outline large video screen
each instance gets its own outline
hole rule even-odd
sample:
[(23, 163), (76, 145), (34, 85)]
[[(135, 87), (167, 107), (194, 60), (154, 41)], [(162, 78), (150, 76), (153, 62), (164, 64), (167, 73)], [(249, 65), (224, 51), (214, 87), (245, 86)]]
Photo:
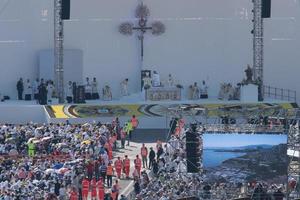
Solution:
[(288, 164), (287, 149), (287, 135), (241, 134), (204, 134), (203, 139), (203, 163), (206, 176), (207, 179), (214, 182), (229, 182), (240, 183), (261, 181), (271, 183), (281, 184), (286, 183), (287, 177), (287, 168)]

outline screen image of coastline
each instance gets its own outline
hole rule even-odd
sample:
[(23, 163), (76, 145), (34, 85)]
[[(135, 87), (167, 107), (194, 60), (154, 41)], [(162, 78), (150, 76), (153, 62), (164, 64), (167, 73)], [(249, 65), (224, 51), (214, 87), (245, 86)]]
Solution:
[(253, 134), (204, 134), (203, 139), (203, 164), (207, 180), (214, 181), (240, 183), (261, 181), (273, 184), (282, 184), (286, 183), (287, 177), (287, 168), (288, 164), (287, 149), (287, 135)]

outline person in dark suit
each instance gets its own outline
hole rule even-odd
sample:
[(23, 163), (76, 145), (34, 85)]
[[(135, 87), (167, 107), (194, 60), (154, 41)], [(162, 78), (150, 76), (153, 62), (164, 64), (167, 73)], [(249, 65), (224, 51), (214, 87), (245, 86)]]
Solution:
[(155, 158), (155, 153), (152, 147), (150, 147), (149, 160), (149, 169), (153, 168), (152, 167), (153, 162)]
[(18, 100), (23, 100), (23, 95), (24, 87), (23, 80), (21, 77), (17, 83), (18, 98)]
[(47, 90), (46, 86), (44, 82), (41, 82), (41, 83), (38, 89), (39, 89), (39, 103), (42, 105), (46, 105), (47, 103)]

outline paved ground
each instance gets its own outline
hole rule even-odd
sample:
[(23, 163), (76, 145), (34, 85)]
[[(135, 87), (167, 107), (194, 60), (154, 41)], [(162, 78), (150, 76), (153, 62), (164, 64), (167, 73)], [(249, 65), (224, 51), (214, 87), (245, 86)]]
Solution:
[[(130, 172), (131, 178), (134, 167), (134, 163), (133, 162), (137, 154), (140, 156), (140, 149), (142, 145), (142, 143), (146, 143), (145, 144), (148, 149), (151, 147), (155, 148), (157, 139), (164, 141), (166, 140), (167, 132), (167, 130), (163, 129), (144, 129), (140, 130), (137, 130), (133, 135), (132, 142), (130, 142), (130, 146), (125, 146), (125, 149), (119, 149), (116, 151), (114, 151), (114, 160), (119, 156), (123, 159), (126, 154), (129, 158), (131, 162), (130, 168), (131, 166)], [(121, 178), (120, 183), (121, 190), (121, 194), (123, 194), (127, 196), (133, 189), (133, 181), (134, 180), (130, 179), (129, 180)], [(121, 146), (119, 140), (117, 145)], [(116, 177), (113, 177), (113, 182), (115, 181)], [(107, 192), (109, 192), (109, 190), (107, 187)], [(147, 172), (149, 172), (148, 169)], [(127, 140), (126, 143), (127, 145)]]

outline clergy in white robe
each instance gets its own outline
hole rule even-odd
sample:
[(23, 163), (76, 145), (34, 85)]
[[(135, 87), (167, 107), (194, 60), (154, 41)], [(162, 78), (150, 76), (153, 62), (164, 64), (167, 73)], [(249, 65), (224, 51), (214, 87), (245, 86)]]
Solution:
[(121, 92), (122, 96), (128, 96), (129, 95), (128, 88), (128, 81), (129, 81), (127, 78), (121, 82)]
[(29, 79), (26, 80), (28, 81), (26, 81), (24, 89), (25, 89), (24, 93), (25, 95), (25, 99), (26, 101), (30, 101), (32, 98), (32, 93), (33, 93), (32, 89), (32, 85)]

